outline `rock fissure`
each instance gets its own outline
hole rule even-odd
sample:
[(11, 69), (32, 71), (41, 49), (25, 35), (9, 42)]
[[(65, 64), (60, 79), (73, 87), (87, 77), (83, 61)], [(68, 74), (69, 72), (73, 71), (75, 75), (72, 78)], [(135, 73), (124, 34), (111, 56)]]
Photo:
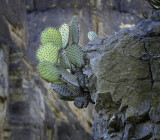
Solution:
[[(152, 92), (152, 88), (155, 81), (154, 80), (153, 78), (152, 68), (151, 68), (151, 59), (153, 58), (151, 57), (151, 52), (148, 50), (148, 48), (146, 47), (146, 44), (144, 43), (144, 47), (149, 58), (148, 58), (148, 66), (149, 66), (150, 80), (151, 81), (151, 92)], [(152, 96), (151, 96), (152, 97)], [(152, 99), (152, 98), (151, 99)]]

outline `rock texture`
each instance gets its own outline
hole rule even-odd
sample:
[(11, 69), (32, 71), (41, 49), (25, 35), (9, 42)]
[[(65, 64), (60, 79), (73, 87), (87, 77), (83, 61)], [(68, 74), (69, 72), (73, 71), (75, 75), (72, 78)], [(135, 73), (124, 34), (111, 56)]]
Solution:
[[(82, 113), (81, 116), (77, 113), (77, 109), (73, 107), (72, 103), (68, 103), (64, 101), (59, 100), (56, 95), (51, 88), (51, 85), (46, 83), (45, 81), (42, 81), (27, 57), (28, 37), (28, 33), (26, 13), (26, 6), (24, 2), (15, 0), (10, 1), (2, 0), (0, 7), (0, 71), (0, 140), (67, 140), (81, 140), (83, 139), (88, 140), (93, 139), (89, 133), (91, 131), (92, 123), (92, 110), (81, 110)], [(82, 119), (85, 124), (84, 126), (81, 125)]]
[[(87, 31), (94, 30), (101, 37), (111, 34), (123, 27), (133, 26), (140, 20), (139, 16), (143, 10), (148, 8), (147, 3), (137, 0), (132, 1), (128, 0), (109, 0), (105, 1), (99, 0), (69, 0), (65, 1), (59, 0), (9, 0), (1, 0), (0, 9), (0, 140), (83, 140), (89, 140), (93, 138), (90, 136), (93, 120), (94, 109), (91, 104), (88, 109), (80, 110), (74, 107), (72, 102), (70, 103), (57, 99), (56, 94), (52, 91), (51, 86), (40, 78), (36, 71), (36, 64), (35, 53), (39, 45), (39, 38), (42, 30), (48, 26), (58, 27), (64, 22), (68, 23), (74, 14), (79, 18), (81, 33), (81, 47), (88, 42), (87, 35)], [(124, 139), (128, 139), (133, 136), (136, 138), (146, 139), (150, 137), (158, 137), (160, 128), (159, 125), (158, 91), (158, 72), (157, 58), (159, 50), (155, 51), (153, 47), (148, 45), (158, 39), (157, 35), (159, 30), (158, 22), (151, 22), (149, 19), (143, 26), (139, 25), (136, 29), (130, 30), (122, 31), (116, 35), (111, 36), (110, 39), (105, 39), (97, 45), (90, 45), (89, 50), (85, 50), (88, 55), (95, 53), (97, 62), (90, 56), (85, 57), (91, 59), (91, 65), (88, 69), (89, 77), (98, 81), (94, 83), (90, 82), (89, 86), (92, 87), (92, 98), (96, 103), (95, 107), (97, 111), (94, 122), (93, 133), (95, 139), (104, 138), (110, 139), (109, 134), (117, 137), (123, 135)], [(152, 97), (154, 102), (148, 103), (151, 90), (153, 92)], [(124, 55), (121, 54), (123, 43), (126, 47)], [(134, 38), (136, 34), (140, 34), (141, 43), (138, 42), (138, 37)], [(155, 58), (151, 59), (152, 54), (146, 54), (147, 51), (153, 52)], [(143, 38), (146, 41), (145, 50), (142, 42)], [(118, 76), (123, 69), (125, 75)], [(137, 93), (143, 91), (139, 99)], [(144, 55), (144, 60), (138, 60), (142, 56)], [(132, 68), (134, 69), (134, 73), (130, 73)], [(136, 92), (136, 96), (129, 91)], [(115, 113), (120, 106), (119, 113)], [(90, 72), (92, 67), (95, 73)], [(124, 71), (129, 68), (128, 74)], [(105, 83), (106, 77), (109, 82)], [(126, 56), (127, 52), (132, 54)], [(122, 97), (117, 96), (119, 92)], [(146, 99), (143, 103), (143, 96)], [(141, 50), (145, 54), (140, 54)], [(110, 62), (105, 60), (110, 58)], [(119, 63), (122, 59), (124, 63)], [(133, 46), (136, 46), (133, 52)], [(147, 88), (141, 89), (142, 86)], [(132, 106), (137, 103), (136, 107)], [(129, 101), (132, 97), (133, 101)], [(125, 86), (128, 86), (126, 91)], [(115, 48), (121, 48), (120, 50)], [(124, 64), (126, 61), (127, 65)]]
[(95, 115), (93, 127), (92, 132), (95, 140), (151, 140), (160, 139), (160, 116), (159, 114), (160, 110), (160, 106), (159, 102), (160, 98), (159, 92), (160, 82), (159, 83), (160, 66), (160, 11), (150, 16), (152, 18), (141, 21), (137, 26), (130, 28), (121, 30), (115, 34), (108, 37), (108, 38), (89, 43), (84, 49), (86, 60), (88, 60), (84, 72), (87, 76), (88, 80), (88, 85), (91, 92), (92, 98), (95, 102), (96, 115)]

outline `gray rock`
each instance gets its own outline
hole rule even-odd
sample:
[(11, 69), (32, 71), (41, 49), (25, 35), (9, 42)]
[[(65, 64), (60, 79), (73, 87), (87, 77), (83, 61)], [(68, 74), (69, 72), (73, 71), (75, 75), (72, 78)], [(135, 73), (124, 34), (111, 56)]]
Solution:
[[(92, 44), (88, 44), (84, 49), (87, 65), (84, 70), (84, 72), (88, 78), (88, 83), (89, 89), (91, 93), (92, 98), (95, 102), (95, 108), (99, 117), (95, 117), (94, 122), (93, 131), (93, 135), (95, 140), (99, 140), (102, 136), (102, 134), (106, 136), (106, 140), (118, 139), (122, 139), (126, 140), (131, 139), (154, 139), (156, 134), (156, 138), (160, 139), (158, 131), (159, 129), (156, 124), (160, 122), (159, 113), (159, 83), (160, 59), (159, 55), (160, 55), (159, 43), (160, 39), (159, 35), (160, 31), (160, 22), (156, 20), (147, 19), (140, 22), (137, 26), (127, 29), (123, 29), (111, 36), (102, 41), (101, 45)], [(106, 125), (103, 125), (104, 121)]]
[[(71, 140), (92, 139), (89, 133), (92, 126), (93, 108), (81, 111), (75, 109), (71, 104), (58, 100), (49, 85), (39, 78), (36, 72), (37, 61), (35, 58), (35, 54), (40, 42), (39, 38), (43, 29), (49, 26), (58, 28), (63, 22), (68, 23), (73, 14), (77, 16), (81, 26), (80, 44), (82, 46), (88, 42), (87, 35), (88, 31), (93, 30), (98, 34), (100, 38), (105, 38), (89, 45), (90, 46), (83, 49), (87, 54), (85, 57), (91, 65), (86, 65), (84, 72), (88, 78), (88, 85), (92, 95), (92, 99), (95, 100), (97, 113), (95, 117), (93, 128), (93, 134), (96, 139), (113, 139), (118, 140), (122, 138), (127, 138), (134, 137), (131, 139), (142, 138), (147, 138), (153, 136), (159, 140), (159, 110), (157, 107), (159, 100), (159, 51), (158, 47), (159, 35), (159, 15), (154, 15), (149, 19), (140, 23), (136, 28), (122, 30), (115, 35), (106, 38), (106, 36), (124, 27), (133, 26), (141, 19), (136, 16), (142, 12), (142, 7), (147, 8), (147, 2), (136, 0), (132, 1), (110, 0), (106, 1), (92, 0), (76, 0), (72, 1), (52, 0), (28, 0), (24, 1), (10, 0), (1, 0), (0, 9), (0, 140), (27, 140), (40, 139), (44, 140), (51, 139), (60, 140), (67, 139)], [(153, 131), (148, 131), (145, 121), (150, 123), (151, 118), (153, 125)], [(132, 135), (132, 125), (135, 124), (135, 132), (138, 136)], [(150, 99), (150, 91), (152, 91), (152, 102)], [(142, 129), (142, 134), (137, 133), (139, 129)], [(144, 48), (144, 40), (146, 43), (146, 48)], [(117, 116), (115, 120), (113, 116)]]
[[(74, 105), (59, 100), (56, 95), (51, 88), (51, 85), (46, 83), (42, 80), (34, 69), (32, 65), (27, 57), (27, 50), (29, 42), (28, 37), (28, 28), (26, 15), (25, 2), (23, 1), (12, 0), (12, 1), (1, 0), (0, 9), (0, 140), (46, 140), (50, 139), (59, 140), (64, 136), (71, 140), (86, 138), (87, 140), (92, 139), (89, 133), (92, 125), (92, 119), (86, 117), (92, 114), (85, 111), (84, 116), (78, 115), (79, 110), (75, 110)], [(79, 121), (80, 119), (84, 121), (85, 127), (82, 126)], [(27, 1), (31, 4), (33, 1)], [(44, 4), (47, 1), (43, 1)], [(68, 128), (66, 130), (62, 128)], [(40, 9), (41, 7), (37, 5)], [(36, 35), (38, 38), (40, 36)], [(82, 118), (86, 118), (85, 120)]]

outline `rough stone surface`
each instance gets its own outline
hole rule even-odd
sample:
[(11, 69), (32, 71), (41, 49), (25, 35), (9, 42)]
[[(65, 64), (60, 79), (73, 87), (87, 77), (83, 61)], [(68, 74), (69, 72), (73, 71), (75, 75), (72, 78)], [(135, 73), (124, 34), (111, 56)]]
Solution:
[(88, 85), (91, 92), (92, 100), (94, 100), (96, 104), (95, 103), (96, 114), (94, 120), (93, 129), (93, 135), (96, 140), (101, 140), (99, 139), (108, 140), (129, 140), (160, 139), (159, 131), (160, 113), (160, 106), (159, 102), (160, 98), (159, 91), (160, 84), (159, 80), (160, 66), (160, 48), (159, 44), (160, 40), (160, 18), (152, 18), (158, 14), (160, 15), (160, 11), (159, 11), (153, 15), (151, 19), (142, 20), (137, 26), (130, 28), (123, 29), (116, 33), (101, 41), (101, 44), (97, 43), (90, 44), (83, 48), (87, 62), (84, 72), (88, 80)]
[[(77, 16), (79, 21), (81, 33), (80, 44), (82, 46), (88, 42), (87, 35), (88, 31), (93, 30), (102, 38), (113, 33), (123, 27), (133, 26), (140, 20), (139, 16), (143, 10), (148, 8), (147, 2), (136, 0), (132, 1), (128, 0), (109, 0), (105, 1), (99, 0), (69, 0), (65, 1), (61, 0), (1, 0), (0, 9), (0, 140), (84, 140), (94, 139), (90, 136), (93, 120), (94, 110), (92, 104), (86, 109), (80, 110), (74, 107), (73, 103), (59, 100), (56, 95), (51, 89), (51, 85), (42, 80), (37, 73), (35, 67), (37, 63), (35, 59), (35, 53), (39, 45), (39, 38), (42, 30), (48, 26), (59, 27), (63, 22), (68, 23), (73, 15)], [(90, 44), (88, 55), (96, 54), (94, 59), (88, 56), (86, 57), (91, 58), (91, 66), (85, 71), (90, 79), (96, 80), (89, 83), (92, 93), (92, 98), (96, 103), (95, 107), (97, 111), (94, 121), (93, 132), (95, 139), (118, 139), (123, 137), (124, 140), (133, 137), (136, 139), (160, 138), (159, 114), (160, 108), (158, 107), (159, 99), (159, 77), (158, 62), (159, 49), (155, 50), (150, 44), (155, 43), (153, 40), (158, 41), (159, 23), (148, 20), (141, 30), (141, 23), (137, 31), (133, 29), (134, 32), (126, 30), (110, 37), (110, 39), (104, 39)], [(147, 53), (143, 46), (143, 38), (146, 43), (146, 47), (154, 54), (156, 54), (150, 62), (148, 60), (149, 54), (140, 54), (141, 51)], [(155, 80), (152, 87), (153, 95), (153, 100), (152, 105), (148, 103), (151, 87), (149, 87), (151, 77)], [(152, 75), (148, 71), (150, 63), (152, 67)], [(119, 77), (120, 72), (124, 71), (128, 68), (128, 73), (126, 72)], [(157, 15), (151, 18), (155, 20), (159, 19)], [(143, 55), (146, 60), (138, 60)], [(95, 73), (90, 72), (92, 67)], [(140, 42), (138, 41), (137, 33), (139, 36)], [(109, 82), (105, 83), (106, 77)], [(132, 54), (126, 56), (127, 52)], [(124, 49), (122, 49), (122, 44), (124, 44)], [(116, 113), (118, 108), (120, 113)], [(124, 63), (120, 63), (121, 59)], [(128, 86), (126, 91), (125, 86)], [(154, 45), (157, 47), (158, 43)], [(134, 69), (133, 73), (130, 71)], [(142, 93), (140, 96), (138, 92)], [(99, 51), (97, 48), (101, 48)]]
[[(93, 113), (91, 106), (89, 107), (90, 109), (79, 110), (73, 107), (73, 103), (68, 103), (64, 101), (59, 100), (56, 95), (53, 91), (50, 84), (48, 84), (40, 78), (27, 57), (27, 50), (29, 42), (28, 35), (28, 31), (26, 14), (25, 5), (24, 1), (20, 1), (14, 0), (10, 1), (2, 0), (0, 6), (0, 140), (68, 140), (82, 140), (80, 139), (88, 140), (92, 139), (90, 132), (91, 132)], [(81, 122), (85, 122), (83, 127)]]

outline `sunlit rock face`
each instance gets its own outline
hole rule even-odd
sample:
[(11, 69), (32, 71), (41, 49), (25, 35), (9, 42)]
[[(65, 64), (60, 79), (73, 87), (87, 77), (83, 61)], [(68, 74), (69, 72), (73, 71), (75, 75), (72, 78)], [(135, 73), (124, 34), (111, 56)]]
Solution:
[(87, 64), (83, 72), (87, 75), (88, 81), (88, 85), (91, 92), (92, 99), (95, 101), (95, 108), (97, 113), (94, 118), (94, 123), (92, 131), (95, 140), (103, 139), (106, 140), (115, 140), (146, 139), (160, 139), (160, 124), (159, 126), (160, 118), (160, 106), (159, 102), (160, 98), (159, 90), (160, 84), (159, 80), (160, 66), (160, 48), (159, 44), (160, 40), (160, 11), (153, 15), (148, 19), (141, 21), (137, 26), (127, 29), (123, 29), (107, 38), (102, 40), (98, 42), (89, 43), (86, 47), (83, 48)]

